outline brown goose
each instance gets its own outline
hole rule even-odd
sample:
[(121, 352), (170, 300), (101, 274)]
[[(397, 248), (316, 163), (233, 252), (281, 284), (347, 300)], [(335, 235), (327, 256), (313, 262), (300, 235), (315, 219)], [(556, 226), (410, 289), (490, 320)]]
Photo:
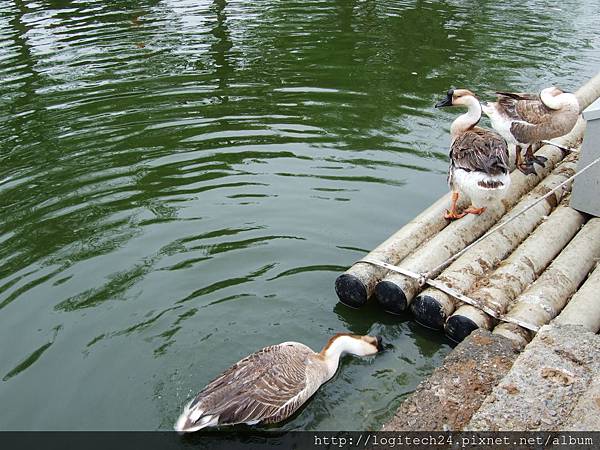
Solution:
[(287, 342), (263, 348), (241, 360), (210, 383), (185, 407), (174, 428), (179, 432), (192, 432), (207, 427), (239, 424), (274, 423), (288, 418), (316, 392), (320, 386), (333, 377), (337, 370), (340, 356), (346, 353), (362, 356), (371, 355), (383, 350), (381, 337), (363, 336), (341, 333), (331, 337), (321, 352), (316, 353), (307, 346), (297, 342)]
[[(497, 92), (497, 102), (489, 102), (483, 106), (483, 111), (490, 118), (493, 128), (505, 138), (508, 143), (516, 146), (517, 167), (525, 174), (535, 173), (533, 163), (544, 165), (546, 158), (533, 156), (533, 152), (539, 148), (543, 142), (568, 133), (574, 126), (579, 116), (580, 106), (574, 94), (564, 92), (556, 87), (549, 87), (536, 94)], [(521, 154), (524, 149), (526, 154)]]
[[(468, 111), (455, 119), (451, 126), (450, 167), (448, 177), (448, 182), (452, 192), (452, 201), (450, 210), (446, 212), (445, 219), (459, 219), (468, 213), (477, 214), (482, 214), (490, 202), (501, 199), (510, 185), (508, 148), (505, 140), (496, 132), (476, 126), (481, 119), (482, 109), (479, 101), (471, 91), (464, 89), (449, 89), (446, 98), (435, 104), (436, 108), (447, 106), (466, 106)], [(460, 191), (471, 199), (471, 206), (461, 213), (456, 212), (456, 205)]]

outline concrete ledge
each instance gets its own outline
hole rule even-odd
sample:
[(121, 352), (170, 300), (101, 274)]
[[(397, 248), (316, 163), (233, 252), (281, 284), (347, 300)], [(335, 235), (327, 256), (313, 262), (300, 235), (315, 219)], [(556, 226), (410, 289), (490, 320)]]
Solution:
[(408, 431), (461, 430), (469, 421), (474, 412), (478, 410), (483, 401), (509, 370), (518, 354), (512, 342), (506, 338), (492, 334), (486, 330), (477, 330), (455, 348), (445, 359), (443, 365), (435, 370), (429, 378), (421, 382), (415, 391), (401, 405), (392, 419), (383, 426), (382, 431)]
[(517, 431), (534, 430), (547, 431), (585, 429), (600, 430), (600, 414), (592, 412), (600, 410), (600, 337), (576, 325), (549, 325), (541, 328), (536, 336), (517, 359), (507, 375), (493, 390), (465, 427), (465, 430), (480, 431)]
[(600, 431), (600, 374), (595, 376), (587, 390), (581, 395), (577, 404), (565, 422), (564, 429), (571, 431)]

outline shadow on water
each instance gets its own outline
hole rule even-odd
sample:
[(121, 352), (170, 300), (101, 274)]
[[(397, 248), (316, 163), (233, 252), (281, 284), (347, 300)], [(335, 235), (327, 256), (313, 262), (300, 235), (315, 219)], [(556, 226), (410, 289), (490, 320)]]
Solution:
[(21, 362), (7, 373), (2, 379), (2, 381), (7, 381), (11, 378), (17, 375), (25, 370), (37, 361), (50, 346), (53, 345), (58, 333), (62, 327), (60, 325), (53, 328), (53, 334), (49, 342), (41, 346), (29, 355)]

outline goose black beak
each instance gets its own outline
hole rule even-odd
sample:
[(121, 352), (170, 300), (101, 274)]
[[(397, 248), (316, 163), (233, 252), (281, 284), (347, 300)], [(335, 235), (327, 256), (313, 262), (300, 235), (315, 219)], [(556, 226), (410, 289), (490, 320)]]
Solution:
[(440, 101), (435, 104), (435, 108), (439, 108), (448, 106), (452, 106), (452, 97), (453, 96), (449, 95), (447, 97)]
[(382, 337), (380, 336), (376, 336), (377, 346), (377, 350), (380, 352), (384, 350), (383, 344), (382, 341)]
[(439, 108), (447, 106), (452, 106), (452, 101), (454, 93), (454, 89), (452, 88), (447, 91), (446, 98), (440, 101), (435, 104), (435, 108)]

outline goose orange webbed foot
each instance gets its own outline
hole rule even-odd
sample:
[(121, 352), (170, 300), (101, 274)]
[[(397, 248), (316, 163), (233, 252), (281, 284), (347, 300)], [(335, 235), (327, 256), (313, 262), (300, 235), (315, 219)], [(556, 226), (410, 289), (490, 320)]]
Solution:
[(466, 212), (460, 213), (453, 211), (446, 210), (446, 212), (444, 216), (445, 219), (450, 220), (454, 220), (459, 219), (463, 217), (467, 214)]
[(476, 208), (478, 207), (471, 206), (470, 207), (466, 209), (463, 213), (464, 214), (470, 214), (481, 215), (486, 209), (486, 207)]

